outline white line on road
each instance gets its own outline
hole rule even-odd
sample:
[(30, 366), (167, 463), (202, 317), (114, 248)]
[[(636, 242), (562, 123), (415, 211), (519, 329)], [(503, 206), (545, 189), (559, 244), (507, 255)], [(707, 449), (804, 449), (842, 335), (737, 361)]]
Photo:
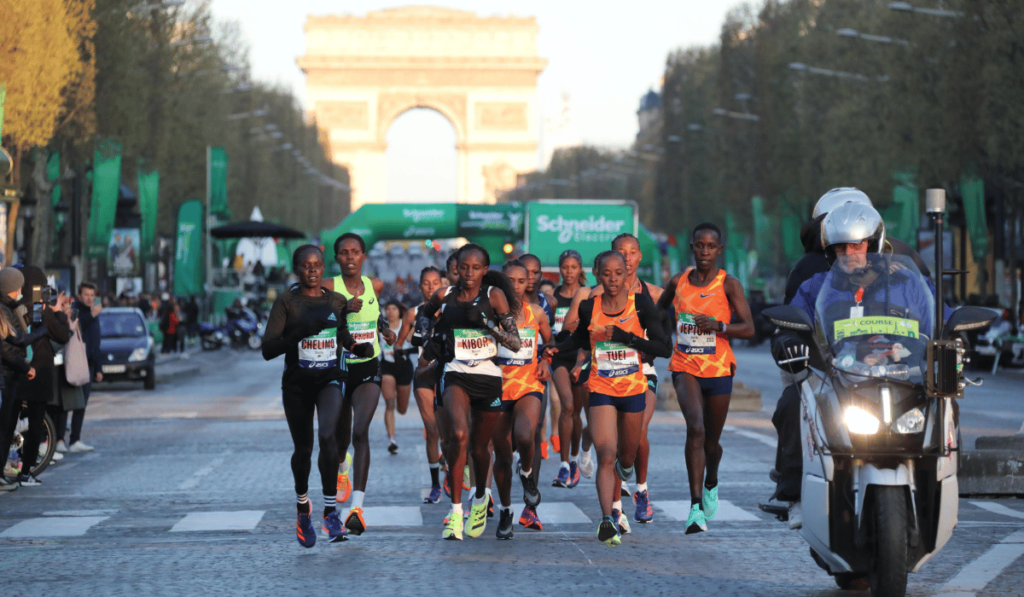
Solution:
[(252, 531), (260, 522), (265, 512), (261, 510), (190, 513), (171, 528), (169, 532), (229, 531)]
[[(720, 507), (714, 521), (728, 521), (759, 522), (759, 518), (738, 507), (726, 500), (719, 500)], [(683, 522), (687, 521), (691, 507), (691, 501), (659, 501), (655, 503), (655, 507), (663, 511), (668, 518), (675, 521)]]
[(973, 597), (1024, 553), (1024, 530), (1011, 534), (980, 557), (966, 565), (958, 574), (940, 588), (937, 595), (944, 597)]
[(777, 446), (777, 442), (775, 438), (772, 438), (767, 435), (741, 429), (731, 426), (725, 426), (724, 430), (733, 432), (739, 435), (761, 442), (774, 448)]
[(110, 517), (104, 516), (98, 517), (61, 517), (28, 519), (20, 522), (0, 534), (1, 538), (22, 538), (63, 537), (82, 536), (92, 527)]
[(990, 502), (972, 501), (971, 504), (988, 511), (997, 514), (1015, 518), (1024, 519), (1024, 512), (1014, 510), (1002, 505)]
[(189, 478), (179, 485), (179, 489), (182, 490), (192, 489), (196, 487), (203, 477), (212, 472), (217, 466), (221, 465), (232, 452), (231, 450), (226, 451), (220, 456), (209, 462), (209, 464), (195, 472), (192, 477)]

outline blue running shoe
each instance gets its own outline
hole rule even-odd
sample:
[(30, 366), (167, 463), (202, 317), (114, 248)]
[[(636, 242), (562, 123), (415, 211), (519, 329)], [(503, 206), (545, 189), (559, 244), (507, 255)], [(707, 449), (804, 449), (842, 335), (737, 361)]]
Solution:
[(551, 486), (565, 488), (569, 487), (570, 477), (570, 469), (568, 468), (560, 467), (558, 474), (554, 480)]
[(719, 508), (718, 489), (717, 484), (714, 488), (710, 489), (704, 486), (703, 490), (702, 505), (706, 520), (713, 520)]
[(436, 486), (432, 486), (431, 490), (428, 496), (424, 499), (423, 504), (435, 504), (439, 502), (442, 490), (441, 491), (441, 487), (434, 485)]
[(311, 519), (309, 514), (298, 513), (296, 530), (298, 542), (304, 547), (311, 548), (316, 544), (316, 532), (312, 524)]
[(323, 517), (322, 527), (325, 534), (327, 534), (331, 543), (348, 541), (348, 534), (341, 521), (338, 512), (335, 511)]
[(619, 533), (622, 535), (631, 533), (631, 529), (627, 518), (624, 513), (617, 509), (612, 509), (612, 518), (617, 522)]
[(633, 498), (636, 505), (636, 510), (634, 518), (636, 522), (647, 524), (653, 522), (653, 509), (649, 501), (648, 490), (641, 491), (643, 492), (638, 491), (633, 494)]
[(569, 488), (573, 488), (577, 486), (580, 480), (580, 473), (578, 464), (574, 461), (570, 462), (568, 489)]
[(707, 531), (706, 518), (700, 504), (692, 504), (686, 525), (685, 535), (693, 534)]

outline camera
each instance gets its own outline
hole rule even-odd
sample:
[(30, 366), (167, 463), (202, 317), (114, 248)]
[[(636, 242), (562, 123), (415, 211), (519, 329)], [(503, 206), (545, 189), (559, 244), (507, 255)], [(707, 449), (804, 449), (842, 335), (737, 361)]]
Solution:
[(57, 303), (59, 292), (55, 289), (49, 286), (32, 286), (32, 290), (30, 299), (32, 304), (47, 304), (53, 307), (57, 305)]

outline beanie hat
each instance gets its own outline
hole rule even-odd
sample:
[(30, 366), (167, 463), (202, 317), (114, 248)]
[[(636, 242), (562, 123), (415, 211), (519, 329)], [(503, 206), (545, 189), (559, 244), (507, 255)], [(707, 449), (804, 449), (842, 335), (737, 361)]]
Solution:
[(11, 267), (0, 270), (0, 295), (6, 296), (11, 292), (21, 289), (24, 283), (24, 277), (21, 270)]

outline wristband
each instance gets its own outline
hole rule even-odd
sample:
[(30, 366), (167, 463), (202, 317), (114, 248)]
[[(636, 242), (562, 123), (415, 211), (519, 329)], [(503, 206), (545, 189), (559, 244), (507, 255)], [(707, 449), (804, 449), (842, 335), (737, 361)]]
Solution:
[(724, 334), (724, 332), (725, 334), (727, 329), (727, 325), (725, 321), (720, 321), (720, 332)]

